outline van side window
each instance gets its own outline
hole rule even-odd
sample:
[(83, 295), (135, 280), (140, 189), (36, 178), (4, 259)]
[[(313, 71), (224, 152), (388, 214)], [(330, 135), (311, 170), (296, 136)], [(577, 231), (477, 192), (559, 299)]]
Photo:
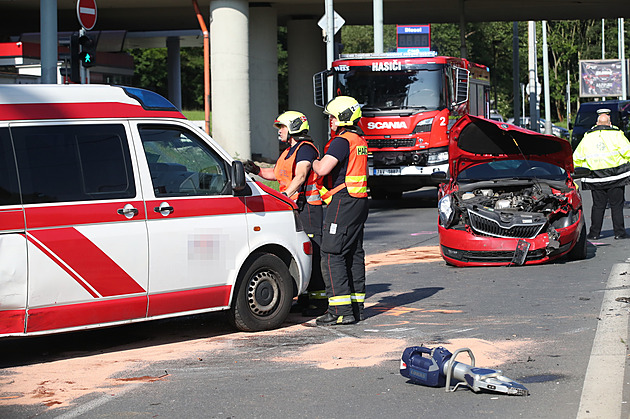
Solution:
[(67, 125), (11, 128), (17, 157), (19, 177), (24, 204), (92, 200), (133, 198), (136, 194), (130, 155), (124, 126), (107, 124), (90, 125)]
[(14, 155), (9, 134), (8, 128), (0, 128), (0, 205), (18, 205), (21, 203), (20, 198), (17, 178), (17, 174)]
[(180, 127), (159, 125), (146, 125), (138, 127), (151, 175), (155, 197), (193, 196), (220, 195), (224, 190), (228, 182), (225, 161), (192, 132)]

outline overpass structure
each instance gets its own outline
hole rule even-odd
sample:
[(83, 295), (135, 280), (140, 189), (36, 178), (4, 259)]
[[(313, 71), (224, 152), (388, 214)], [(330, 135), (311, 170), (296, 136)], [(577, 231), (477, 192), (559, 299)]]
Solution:
[[(311, 75), (326, 67), (326, 49), (318, 22), (325, 13), (325, 0), (280, 0), (265, 2), (242, 0), (197, 0), (210, 32), (210, 47), (212, 118), (212, 136), (234, 156), (248, 159), (253, 153), (272, 160), (278, 156), (277, 135), (272, 123), (278, 112), (277, 49), (277, 27), (287, 26), (289, 79), (289, 108), (305, 113), (311, 121), (311, 135), (322, 142), (327, 134), (321, 110), (313, 105)], [(630, 17), (630, 0), (441, 0), (334, 0), (334, 9), (349, 24), (376, 24), (459, 23), (462, 29), (467, 22), (494, 21), (556, 20)], [(169, 80), (178, 80), (178, 52), (182, 45), (202, 44), (202, 36), (191, 0), (97, 0), (98, 14), (95, 31), (125, 31), (127, 35), (119, 47), (167, 46), (174, 65), (169, 65)], [(41, 32), (42, 58), (57, 61), (57, 33), (79, 30), (75, 0), (0, 0), (0, 41), (18, 40), (23, 33)], [(382, 8), (382, 21), (375, 21), (375, 3)], [(177, 104), (178, 100), (178, 89), (169, 89), (170, 99)]]

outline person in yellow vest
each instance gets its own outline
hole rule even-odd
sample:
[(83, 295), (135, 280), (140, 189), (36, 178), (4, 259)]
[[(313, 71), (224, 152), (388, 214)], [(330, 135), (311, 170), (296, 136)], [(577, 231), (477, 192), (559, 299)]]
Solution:
[(322, 268), (328, 301), (328, 311), (316, 319), (316, 324), (328, 326), (344, 324), (351, 324), (364, 319), (363, 311), (365, 296), (365, 253), (363, 247), (364, 224), (368, 217), (367, 182), (367, 142), (361, 136), (362, 132), (357, 124), (361, 116), (361, 107), (353, 97), (339, 96), (328, 103), (323, 112), (329, 116), (331, 130), (335, 133), (324, 149), (325, 154), (321, 159), (313, 161), (313, 169), (318, 175), (323, 177), (323, 185), (319, 187), (322, 198), (327, 205), (324, 222), (321, 248)]
[(322, 203), (317, 183), (318, 176), (312, 171), (312, 162), (319, 157), (319, 153), (308, 133), (309, 127), (308, 120), (304, 114), (294, 111), (287, 111), (277, 117), (274, 124), (278, 131), (279, 140), (288, 143), (289, 147), (282, 152), (273, 168), (261, 168), (249, 159), (244, 165), (247, 171), (268, 180), (277, 180), (279, 184), (279, 190), (294, 201), (298, 207), (299, 218), (305, 231), (311, 240), (313, 247), (313, 256), (311, 277), (308, 288), (308, 295), (298, 296), (298, 302), (291, 311), (301, 310), (304, 316), (318, 316), (325, 313), (328, 304), (321, 272), (320, 249), (322, 234), (322, 220), (323, 216)]
[(587, 132), (573, 153), (574, 167), (585, 167), (591, 170), (591, 176), (581, 179), (583, 188), (591, 191), (593, 204), (591, 212), (591, 224), (587, 238), (592, 240), (599, 239), (607, 204), (610, 204), (614, 234), (614, 239), (624, 239), (628, 238), (625, 228), (623, 209), (625, 200), (624, 195), (625, 184), (630, 183), (630, 143), (621, 130), (611, 124), (609, 109), (600, 109), (597, 124)]

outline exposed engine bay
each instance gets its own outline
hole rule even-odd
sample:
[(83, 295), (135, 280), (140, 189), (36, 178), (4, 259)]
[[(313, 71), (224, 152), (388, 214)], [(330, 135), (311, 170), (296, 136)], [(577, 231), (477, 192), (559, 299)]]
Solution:
[(566, 203), (567, 199), (565, 195), (560, 193), (554, 194), (550, 185), (538, 182), (524, 187), (519, 185), (515, 186), (502, 186), (491, 188), (480, 188), (469, 191), (461, 191), (456, 193), (459, 202), (462, 206), (469, 207), (476, 207), (480, 206), (496, 210), (502, 210), (532, 212), (538, 212), (546, 215), (553, 212)]
[(550, 241), (555, 241), (559, 236), (554, 227), (565, 227), (573, 222), (573, 211), (565, 194), (545, 183), (539, 181), (520, 182), (502, 184), (493, 182), (481, 182), (466, 186), (453, 194), (455, 208), (459, 219), (452, 226), (461, 228), (466, 225), (476, 234), (498, 237), (513, 238), (533, 238), (544, 232), (549, 233)]

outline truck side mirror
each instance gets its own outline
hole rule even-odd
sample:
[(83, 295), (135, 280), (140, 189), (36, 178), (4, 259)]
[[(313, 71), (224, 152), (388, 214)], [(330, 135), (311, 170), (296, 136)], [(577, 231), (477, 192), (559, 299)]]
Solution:
[(328, 101), (327, 99), (328, 89), (328, 77), (331, 73), (327, 70), (317, 73), (313, 77), (314, 103), (317, 107), (324, 107)]
[(246, 180), (244, 167), (242, 161), (235, 160), (231, 167), (231, 182), (232, 190), (236, 192), (241, 191), (245, 188), (246, 184)]
[(453, 104), (453, 108), (467, 102), (469, 93), (469, 81), (470, 71), (466, 69), (459, 67), (454, 67), (455, 87), (455, 100)]

